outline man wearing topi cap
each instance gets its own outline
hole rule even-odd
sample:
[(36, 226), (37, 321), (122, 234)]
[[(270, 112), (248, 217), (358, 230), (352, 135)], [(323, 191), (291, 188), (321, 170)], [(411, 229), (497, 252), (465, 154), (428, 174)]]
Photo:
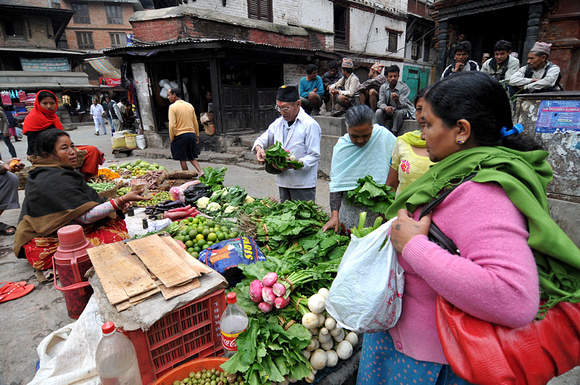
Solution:
[(525, 92), (537, 92), (560, 91), (562, 87), (558, 84), (560, 77), (560, 68), (556, 65), (548, 60), (551, 44), (542, 42), (536, 42), (528, 55), (527, 65), (520, 68), (510, 79), (509, 85)]
[(281, 170), (270, 170), (276, 174), (276, 183), (279, 188), (281, 202), (292, 200), (315, 201), (318, 164), (320, 157), (320, 149), (321, 129), (317, 122), (302, 109), (297, 86), (293, 85), (282, 85), (278, 91), (276, 101), (276, 108), (282, 115), (272, 123), (264, 133), (257, 138), (252, 149), (256, 154), (256, 158), (260, 163), (265, 163), (265, 150), (277, 142), (282, 143), (282, 147), (295, 157), (297, 161), (301, 162), (304, 166), (299, 169), (289, 168)]
[(358, 93), (357, 88), (360, 83), (359, 78), (353, 73), (354, 69), (354, 64), (351, 58), (343, 58), (341, 70), (343, 77), (329, 87), (332, 109), (331, 115), (337, 117), (343, 115), (346, 111), (349, 108), (353, 105)]
[(367, 104), (367, 101), (373, 111), (376, 111), (379, 94), (379, 90), (382, 85), (386, 83), (387, 79), (382, 73), (384, 66), (377, 62), (370, 68), (368, 76), (369, 76), (368, 80), (360, 84), (357, 88), (359, 95), (361, 104)]

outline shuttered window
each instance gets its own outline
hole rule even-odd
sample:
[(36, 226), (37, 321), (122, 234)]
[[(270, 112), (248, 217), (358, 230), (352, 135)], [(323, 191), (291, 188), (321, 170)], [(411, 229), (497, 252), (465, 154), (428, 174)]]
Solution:
[(93, 49), (95, 48), (93, 40), (92, 32), (88, 33), (82, 32), (76, 32), (78, 47), (78, 49)]
[(90, 24), (90, 18), (89, 14), (88, 5), (86, 4), (73, 3), (72, 5), (71, 3), (72, 10), (76, 12), (73, 16), (73, 21), (77, 24)]
[(248, 18), (253, 19), (262, 20), (272, 22), (273, 20), (272, 4), (272, 0), (248, 0)]

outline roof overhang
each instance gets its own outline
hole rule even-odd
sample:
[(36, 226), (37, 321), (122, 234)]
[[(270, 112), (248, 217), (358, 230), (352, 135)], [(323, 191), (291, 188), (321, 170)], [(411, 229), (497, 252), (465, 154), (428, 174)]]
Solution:
[(19, 56), (42, 57), (60, 57), (65, 56), (75, 58), (82, 58), (87, 55), (87, 53), (78, 51), (63, 50), (34, 48), (22, 48), (4, 47), (0, 47), (0, 52), (15, 53)]
[(151, 44), (141, 44), (128, 47), (122, 47), (103, 51), (105, 55), (113, 57), (122, 57), (126, 60), (131, 61), (138, 61), (134, 58), (154, 58), (161, 57), (169, 61), (167, 52), (174, 52), (181, 55), (188, 51), (193, 54), (197, 51), (224, 51), (228, 53), (244, 51), (247, 52), (256, 52), (281, 55), (282, 56), (295, 56), (328, 59), (338, 59), (342, 56), (334, 52), (322, 50), (312, 50), (299, 48), (283, 47), (274, 45), (243, 40), (225, 39), (186, 39), (184, 40)]
[(90, 84), (86, 73), (80, 72), (55, 72), (33, 71), (0, 71), (0, 89), (14, 89), (31, 90), (48, 89), (53, 91), (80, 90), (91, 90), (100, 89), (101, 87)]
[(9, 2), (2, 2), (0, 5), (0, 13), (4, 16), (14, 14), (39, 15), (44, 15), (50, 18), (53, 28), (55, 42), (58, 42), (70, 20), (74, 14), (74, 11), (67, 9), (63, 9), (40, 7), (26, 6), (9, 4)]

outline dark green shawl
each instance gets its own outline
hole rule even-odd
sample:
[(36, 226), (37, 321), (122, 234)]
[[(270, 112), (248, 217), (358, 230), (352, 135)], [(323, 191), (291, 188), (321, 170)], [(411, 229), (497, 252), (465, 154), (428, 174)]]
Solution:
[(494, 182), (500, 184), (506, 192), (512, 202), (527, 219), (529, 234), (528, 244), (534, 253), (538, 269), (542, 298), (547, 300), (542, 309), (544, 311), (559, 302), (580, 302), (580, 250), (550, 217), (546, 191), (546, 187), (553, 177), (552, 169), (546, 160), (548, 153), (544, 151), (534, 151), (522, 152), (502, 147), (477, 147), (457, 152), (434, 165), (421, 177), (400, 194), (387, 212), (387, 219), (396, 216), (399, 209), (404, 208), (411, 212), (434, 199), (442, 189), (457, 183), (470, 174), (478, 173), (472, 180), (479, 183)]
[(98, 195), (98, 193), (85, 182), (84, 176), (71, 167), (59, 161), (41, 157), (32, 158), (33, 167), (30, 171), (25, 190), (25, 198), (23, 202), (14, 242), (14, 253), (18, 255), (22, 246), (33, 238), (49, 236), (82, 214), (104, 201)]

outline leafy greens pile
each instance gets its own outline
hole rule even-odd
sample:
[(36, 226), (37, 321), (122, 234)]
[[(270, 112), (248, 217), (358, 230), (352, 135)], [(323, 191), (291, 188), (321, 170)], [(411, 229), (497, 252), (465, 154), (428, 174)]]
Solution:
[(272, 383), (283, 382), (286, 376), (301, 379), (311, 374), (311, 366), (308, 360), (301, 353), (311, 341), (311, 334), (302, 324), (294, 324), (286, 330), (278, 324), (278, 319), (272, 316), (268, 317), (251, 318), (248, 328), (236, 338), (236, 344), (238, 348), (238, 352), (222, 365), (222, 369), (230, 373), (243, 372), (246, 385), (260, 385)]
[(395, 192), (391, 187), (384, 184), (381, 185), (374, 181), (373, 176), (368, 175), (357, 180), (358, 185), (354, 190), (347, 192), (347, 199), (348, 203), (368, 207), (370, 211), (383, 214), (385, 213), (392, 203), (395, 197)]
[(200, 182), (210, 187), (212, 191), (216, 191), (222, 189), (226, 171), (227, 170), (226, 166), (219, 169), (215, 169), (211, 167), (203, 168), (204, 175), (199, 178)]
[(294, 169), (299, 169), (304, 166), (302, 163), (295, 160), (290, 160), (291, 153), (282, 147), (282, 143), (277, 141), (276, 143), (265, 152), (266, 156), (265, 161), (276, 166), (281, 170), (290, 166), (293, 166)]

